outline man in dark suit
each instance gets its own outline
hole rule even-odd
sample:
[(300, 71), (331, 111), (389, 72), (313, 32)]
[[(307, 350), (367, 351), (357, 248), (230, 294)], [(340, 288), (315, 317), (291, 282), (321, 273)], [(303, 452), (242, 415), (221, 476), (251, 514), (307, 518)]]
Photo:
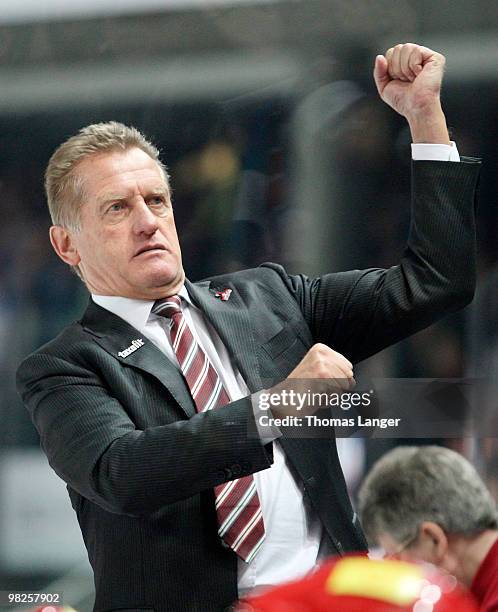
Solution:
[[(323, 275), (316, 279), (289, 275), (275, 263), (193, 284), (185, 279), (170, 199), (169, 181), (156, 151), (137, 131), (116, 123), (91, 125), (59, 147), (50, 160), (46, 175), (47, 196), (54, 225), (50, 231), (52, 245), (63, 261), (75, 268), (93, 296), (84, 317), (25, 360), (18, 371), (18, 384), (52, 467), (67, 484), (95, 575), (97, 609), (221, 611), (247, 590), (292, 579), (311, 570), (325, 554), (366, 550), (366, 543), (349, 500), (333, 439), (290, 439), (275, 429), (268, 435), (259, 429), (257, 392), (291, 378), (335, 379), (340, 390), (353, 385), (353, 364), (420, 329), (472, 299), (475, 273), (474, 194), (480, 167), (475, 160), (461, 161), (449, 137), (439, 99), (444, 57), (426, 48), (410, 44), (398, 45), (376, 59), (374, 76), (380, 96), (409, 121), (414, 142), (412, 227), (405, 255), (397, 267)], [(275, 417), (295, 414), (293, 407), (280, 406), (271, 410)]]

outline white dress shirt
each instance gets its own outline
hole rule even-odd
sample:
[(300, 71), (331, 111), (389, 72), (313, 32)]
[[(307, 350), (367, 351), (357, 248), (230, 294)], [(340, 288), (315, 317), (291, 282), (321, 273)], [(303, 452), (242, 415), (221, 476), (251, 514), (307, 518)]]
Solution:
[[(294, 474), (277, 439), (273, 443), (273, 454), (274, 462), (271, 467), (253, 474), (259, 497), (265, 526), (266, 538), (257, 555), (249, 564), (239, 559), (238, 568), (238, 584), (239, 596), (254, 588), (277, 584), (300, 577), (313, 569), (317, 562), (322, 534), (322, 525), (313, 509), (305, 502), (302, 483)], [(187, 321), (198, 342), (211, 361), (232, 401), (248, 396), (249, 390), (219, 336), (197, 307), (193, 304), (184, 286), (179, 293), (182, 298), (182, 308)], [(153, 301), (139, 300), (114, 296), (92, 295), (94, 302), (125, 320), (149, 339), (179, 368), (178, 362), (171, 344), (168, 321), (163, 317), (152, 314)], [(424, 144), (412, 144), (412, 159), (417, 160), (461, 161), (456, 146), (452, 145)]]
[[(274, 585), (305, 574), (316, 565), (322, 530), (321, 523), (303, 498), (302, 483), (294, 477), (279, 443), (274, 440), (273, 453), (274, 461), (271, 468), (253, 474), (258, 493), (265, 526), (266, 539), (254, 560), (249, 564), (239, 559), (238, 566), (238, 584), (239, 596), (258, 586)], [(179, 293), (182, 298), (182, 309), (188, 324), (200, 345), (211, 361), (232, 401), (248, 396), (250, 393), (238, 370), (231, 361), (227, 350), (216, 332), (197, 307), (193, 305), (184, 286)], [(152, 342), (180, 369), (178, 361), (171, 345), (169, 325), (167, 319), (151, 313), (154, 302), (111, 296), (92, 295), (94, 302), (123, 319), (138, 330)]]

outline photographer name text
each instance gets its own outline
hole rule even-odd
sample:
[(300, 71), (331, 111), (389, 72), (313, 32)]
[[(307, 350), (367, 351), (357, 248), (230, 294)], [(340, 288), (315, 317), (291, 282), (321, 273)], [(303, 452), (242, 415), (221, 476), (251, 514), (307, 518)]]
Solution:
[(359, 415), (355, 418), (345, 418), (319, 417), (315, 415), (296, 416), (290, 415), (280, 418), (273, 417), (267, 413), (258, 417), (258, 420), (261, 427), (301, 427), (305, 426), (312, 427), (330, 427), (339, 428), (376, 427), (381, 429), (394, 428), (398, 428), (402, 418), (366, 418)]

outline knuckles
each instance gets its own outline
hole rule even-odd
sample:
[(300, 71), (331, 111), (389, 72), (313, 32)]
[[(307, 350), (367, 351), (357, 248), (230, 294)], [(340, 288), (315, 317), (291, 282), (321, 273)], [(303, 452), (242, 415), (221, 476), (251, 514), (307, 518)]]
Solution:
[(311, 348), (309, 352), (310, 353), (315, 354), (322, 355), (332, 350), (326, 345), (322, 343), (315, 343)]
[(305, 359), (308, 363), (307, 365), (314, 377), (321, 378), (329, 378), (337, 375), (341, 378), (352, 378), (353, 374), (352, 365), (344, 356), (322, 343), (316, 343), (309, 351)]

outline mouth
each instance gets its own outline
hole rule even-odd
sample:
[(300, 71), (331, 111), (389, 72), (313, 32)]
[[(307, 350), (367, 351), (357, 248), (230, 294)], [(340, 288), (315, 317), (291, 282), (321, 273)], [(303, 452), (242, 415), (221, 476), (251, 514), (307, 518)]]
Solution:
[(138, 249), (135, 254), (135, 257), (142, 254), (149, 252), (167, 251), (166, 247), (160, 244), (148, 244), (150, 245), (145, 245)]

